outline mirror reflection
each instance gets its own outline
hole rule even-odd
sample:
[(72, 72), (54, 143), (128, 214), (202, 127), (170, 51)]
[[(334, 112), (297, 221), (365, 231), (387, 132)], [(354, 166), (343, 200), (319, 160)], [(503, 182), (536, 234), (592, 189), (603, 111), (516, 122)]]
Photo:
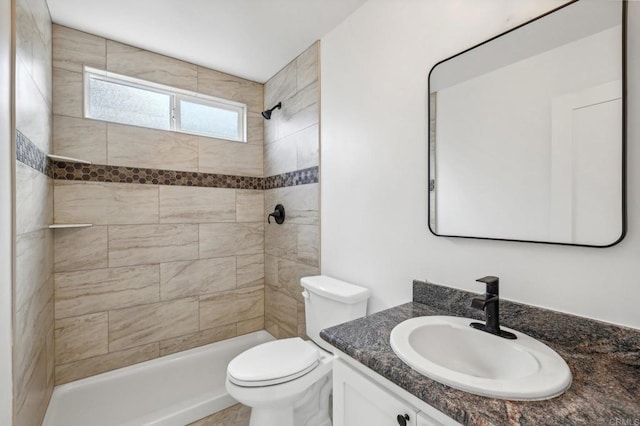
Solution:
[(437, 64), (430, 72), (429, 81), (429, 173), (430, 177), (429, 226), (435, 235), (515, 240), (594, 246), (607, 246), (617, 243), (624, 236), (624, 110), (623, 39), (624, 3), (620, 1), (600, 1), (580, 0)]

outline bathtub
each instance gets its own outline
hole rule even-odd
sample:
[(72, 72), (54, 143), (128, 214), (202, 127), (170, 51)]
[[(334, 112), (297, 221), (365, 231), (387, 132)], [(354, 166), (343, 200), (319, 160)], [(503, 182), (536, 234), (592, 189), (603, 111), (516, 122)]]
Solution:
[(115, 370), (55, 387), (44, 421), (42, 426), (139, 426), (143, 425), (182, 426), (212, 414), (236, 403), (227, 393), (224, 387), (227, 363), (238, 354), (249, 348), (275, 339), (267, 332), (263, 330)]

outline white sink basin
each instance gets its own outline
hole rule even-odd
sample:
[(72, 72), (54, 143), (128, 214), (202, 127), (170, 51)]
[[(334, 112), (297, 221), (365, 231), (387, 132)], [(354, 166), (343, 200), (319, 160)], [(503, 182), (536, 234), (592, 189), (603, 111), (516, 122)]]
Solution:
[(398, 357), (415, 370), (437, 381), (461, 390), (488, 397), (513, 400), (540, 400), (552, 398), (561, 394), (570, 387), (572, 376), (568, 366), (557, 353), (544, 344), (526, 335), (505, 327), (500, 327), (515, 334), (518, 339), (510, 340), (470, 327), (472, 319), (446, 316), (427, 316), (409, 319), (397, 325), (392, 331), (390, 339), (391, 347)]

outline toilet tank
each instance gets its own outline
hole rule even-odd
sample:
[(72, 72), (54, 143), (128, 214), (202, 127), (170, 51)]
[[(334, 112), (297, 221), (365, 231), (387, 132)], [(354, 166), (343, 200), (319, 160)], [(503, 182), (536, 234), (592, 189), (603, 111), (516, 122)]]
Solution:
[(369, 294), (369, 290), (365, 288), (326, 276), (311, 276), (301, 278), (301, 284), (304, 288), (303, 295), (305, 303), (306, 333), (314, 342), (326, 350), (333, 353), (333, 347), (319, 336), (320, 330), (365, 316)]

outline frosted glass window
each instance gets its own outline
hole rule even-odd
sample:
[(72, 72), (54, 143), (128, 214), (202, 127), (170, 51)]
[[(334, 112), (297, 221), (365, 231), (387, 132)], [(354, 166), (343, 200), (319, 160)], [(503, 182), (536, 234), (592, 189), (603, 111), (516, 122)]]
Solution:
[(171, 95), (99, 79), (90, 76), (89, 85), (89, 93), (88, 116), (95, 119), (165, 130), (171, 130)]
[(213, 137), (231, 139), (239, 139), (240, 121), (241, 117), (239, 111), (224, 109), (209, 105), (180, 100), (180, 130), (189, 133), (195, 133)]
[(85, 85), (85, 102), (84, 107), (85, 117), (111, 122), (170, 131), (200, 135), (242, 142), (246, 142), (246, 119), (247, 109), (246, 104), (193, 92), (139, 79), (84, 66)]

